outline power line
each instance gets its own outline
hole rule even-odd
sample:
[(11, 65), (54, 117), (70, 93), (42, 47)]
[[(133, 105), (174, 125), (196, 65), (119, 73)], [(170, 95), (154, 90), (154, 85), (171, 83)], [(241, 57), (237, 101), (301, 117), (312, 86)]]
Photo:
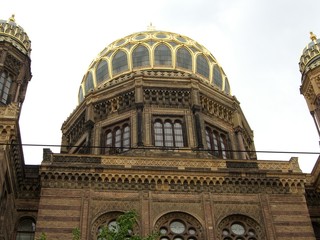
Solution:
[[(117, 147), (107, 146), (109, 147), (103, 146), (91, 146), (75, 145), (71, 145), (49, 144), (30, 144), (26, 143), (22, 144), (18, 143), (0, 143), (0, 147), (2, 145), (12, 146), (33, 147), (57, 147), (62, 148), (60, 147), (74, 148), (72, 147), (78, 148), (97, 149), (95, 148), (104, 149), (113, 149), (118, 150), (116, 149), (125, 150), (154, 150), (173, 151), (177, 150), (178, 151), (189, 151), (191, 150), (195, 152), (211, 152), (214, 150), (210, 150), (201, 148), (190, 148), (168, 147), (148, 147), (144, 146), (134, 147)], [(257, 153), (279, 154), (301, 154), (320, 155), (320, 152), (298, 151), (287, 151), (265, 150), (257, 150), (253, 151), (245, 150), (236, 150), (226, 149), (223, 151), (230, 152), (236, 152)]]

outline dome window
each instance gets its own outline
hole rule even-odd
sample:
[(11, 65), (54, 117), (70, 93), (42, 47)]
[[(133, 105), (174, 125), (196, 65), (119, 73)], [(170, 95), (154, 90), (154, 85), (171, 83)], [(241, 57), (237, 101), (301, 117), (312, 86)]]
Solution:
[(96, 71), (96, 80), (97, 84), (99, 84), (104, 80), (108, 79), (109, 77), (108, 67), (108, 63), (104, 60), (102, 60), (98, 65)]
[(157, 46), (155, 50), (155, 65), (160, 65), (171, 66), (172, 64), (172, 56), (171, 51), (169, 47), (163, 44), (162, 44), (158, 46)]
[(141, 45), (136, 48), (135, 48), (133, 52), (132, 57), (133, 68), (135, 68), (145, 66), (150, 66), (149, 53), (148, 49), (144, 46)]
[(225, 85), (224, 90), (226, 94), (230, 94), (230, 87), (228, 79), (226, 77), (225, 81)]
[(203, 55), (198, 55), (197, 60), (197, 69), (196, 67), (197, 73), (198, 73), (207, 78), (209, 78), (209, 67), (208, 63), (206, 59)]
[(146, 38), (146, 35), (142, 34), (137, 35), (134, 39), (137, 40), (141, 40)]
[(79, 104), (80, 103), (82, 102), (84, 98), (83, 94), (83, 90), (81, 86), (80, 87), (78, 96), (79, 100)]
[(121, 72), (128, 70), (128, 64), (127, 55), (123, 50), (122, 52), (121, 50), (117, 52), (113, 58), (112, 63), (113, 76)]
[(124, 41), (126, 40), (122, 39), (120, 40), (114, 45), (119, 46), (120, 46), (126, 42)]
[(85, 83), (85, 93), (87, 94), (90, 90), (94, 89), (93, 80), (92, 74), (93, 73), (89, 72), (86, 78)]
[(12, 82), (12, 77), (6, 72), (2, 72), (0, 76), (0, 102), (1, 102), (5, 104), (9, 101), (8, 100), (9, 94)]
[(192, 70), (192, 60), (190, 52), (185, 48), (183, 47), (178, 49), (176, 57), (176, 65), (179, 67), (187, 69)]
[(215, 86), (219, 87), (220, 90), (222, 90), (222, 76), (219, 68), (218, 65), (215, 65), (213, 71), (213, 82)]
[(175, 38), (181, 42), (185, 42), (183, 43), (187, 42), (186, 39), (180, 36), (179, 36)]
[(160, 33), (156, 35), (157, 38), (161, 38), (162, 39), (167, 38), (167, 35), (162, 33)]

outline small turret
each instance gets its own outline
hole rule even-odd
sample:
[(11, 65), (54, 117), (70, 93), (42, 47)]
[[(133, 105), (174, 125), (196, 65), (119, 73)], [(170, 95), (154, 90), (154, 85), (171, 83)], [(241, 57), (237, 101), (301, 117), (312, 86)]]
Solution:
[(16, 24), (14, 14), (7, 20), (0, 20), (0, 106), (5, 106), (15, 102), (20, 107), (22, 102), (24, 101), (28, 83), (32, 76), (30, 68), (31, 62), (30, 58), (31, 48), (31, 42), (23, 28)]
[(320, 137), (320, 41), (313, 32), (310, 32), (310, 37), (311, 41), (304, 49), (299, 63), (300, 69), (301, 74), (302, 74), (300, 90), (301, 94), (304, 95), (306, 101), (310, 112), (314, 120), (319, 135)]

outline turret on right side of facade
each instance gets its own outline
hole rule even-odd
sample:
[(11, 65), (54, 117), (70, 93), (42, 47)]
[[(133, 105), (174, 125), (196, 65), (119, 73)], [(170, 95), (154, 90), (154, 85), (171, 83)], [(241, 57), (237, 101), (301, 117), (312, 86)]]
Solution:
[(300, 61), (299, 65), (302, 76), (301, 80), (300, 93), (304, 96), (308, 106), (310, 112), (314, 120), (319, 135), (320, 137), (320, 39), (317, 39), (316, 35), (311, 32), (310, 33), (311, 42), (304, 48)]

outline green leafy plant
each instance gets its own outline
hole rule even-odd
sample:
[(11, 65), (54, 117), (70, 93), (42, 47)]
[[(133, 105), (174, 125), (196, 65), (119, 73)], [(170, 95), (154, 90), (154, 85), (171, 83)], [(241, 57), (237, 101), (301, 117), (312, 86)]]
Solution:
[(72, 237), (73, 235), (72, 240), (80, 240), (81, 239), (81, 235), (80, 230), (79, 228), (74, 228), (72, 231)]
[(46, 234), (42, 232), (39, 238), (36, 238), (36, 240), (46, 240), (47, 238)]
[(118, 217), (116, 221), (116, 225), (115, 225), (110, 228), (107, 227), (109, 226), (103, 226), (100, 230), (100, 232), (98, 236), (98, 240), (156, 240), (159, 235), (158, 233), (153, 233), (147, 236), (143, 237), (136, 234), (133, 231), (135, 224), (136, 224), (137, 214), (135, 211), (128, 211)]

